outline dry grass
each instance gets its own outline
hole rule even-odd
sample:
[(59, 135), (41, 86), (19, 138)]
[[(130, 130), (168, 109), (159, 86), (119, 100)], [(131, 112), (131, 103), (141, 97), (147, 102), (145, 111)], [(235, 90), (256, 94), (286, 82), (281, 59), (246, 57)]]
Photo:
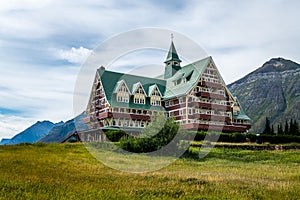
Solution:
[(170, 199), (174, 198), (189, 199), (298, 199), (300, 195), (300, 151), (254, 151), (223, 149), (219, 148), (215, 149), (205, 158), (201, 160), (182, 158), (167, 167), (155, 172), (134, 174), (111, 169), (100, 163), (92, 157), (82, 144), (53, 144), (49, 145), (32, 145), (0, 146), (0, 199)]

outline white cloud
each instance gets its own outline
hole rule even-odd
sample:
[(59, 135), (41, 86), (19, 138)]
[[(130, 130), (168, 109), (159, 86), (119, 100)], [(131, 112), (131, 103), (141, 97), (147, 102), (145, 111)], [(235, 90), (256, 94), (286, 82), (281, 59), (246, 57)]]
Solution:
[(79, 64), (83, 63), (86, 59), (92, 52), (92, 50), (90, 50), (81, 46), (82, 47), (77, 48), (73, 47), (69, 50), (59, 50), (59, 57), (62, 59), (66, 60), (71, 63), (79, 63)]
[(11, 115), (4, 115), (0, 114), (0, 140), (1, 142), (1, 138), (10, 138), (14, 136), (15, 134), (20, 132), (24, 130), (36, 122), (35, 120), (27, 117), (23, 117)]
[(36, 0), (2, 0), (0, 6), (0, 11), (8, 11), (21, 10), (25, 10), (38, 9), (43, 7), (50, 3), (51, 0), (42, 0), (44, 1)]

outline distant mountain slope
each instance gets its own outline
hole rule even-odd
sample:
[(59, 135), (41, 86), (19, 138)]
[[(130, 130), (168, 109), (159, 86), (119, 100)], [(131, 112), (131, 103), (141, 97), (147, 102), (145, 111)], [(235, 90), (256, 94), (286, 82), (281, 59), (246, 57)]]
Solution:
[(300, 119), (300, 65), (292, 61), (281, 58), (273, 58), (255, 71), (247, 75), (243, 78), (227, 86), (234, 96), (237, 96), (245, 111), (253, 121), (253, 130), (259, 132), (263, 130), (265, 121), (265, 117), (269, 117), (272, 124), (276, 125), (280, 122), (285, 122), (285, 120), (291, 118), (296, 119), (299, 123)]
[(51, 143), (52, 142), (61, 142), (68, 134), (73, 132), (76, 130), (85, 130), (87, 129), (87, 125), (83, 123), (83, 118), (86, 116), (83, 114), (80, 115), (64, 123), (54, 127), (49, 131), (49, 133), (40, 139), (39, 142)]
[(0, 143), (0, 145), (5, 145), (10, 143), (11, 139), (3, 138)]
[(43, 122), (38, 121), (38, 122), (28, 128), (20, 133), (16, 135), (8, 141), (8, 139), (4, 140), (3, 143), (6, 144), (15, 144), (28, 142), (29, 143), (33, 143), (37, 141), (51, 130), (55, 125), (55, 124), (49, 121), (41, 121)]

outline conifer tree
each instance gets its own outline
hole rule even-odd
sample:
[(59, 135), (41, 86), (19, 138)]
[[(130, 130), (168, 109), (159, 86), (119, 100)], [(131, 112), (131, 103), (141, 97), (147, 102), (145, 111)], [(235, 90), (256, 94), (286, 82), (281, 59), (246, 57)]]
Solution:
[(279, 135), (283, 135), (283, 130), (282, 125), (280, 122), (278, 125), (277, 134)]
[(289, 134), (289, 128), (288, 121), (286, 120), (284, 132), (285, 135)]
[(274, 126), (272, 124), (270, 134), (272, 135), (276, 134), (274, 132)]
[(271, 134), (270, 122), (268, 118), (269, 117), (266, 117), (266, 121), (265, 126), (263, 133), (264, 134)]
[(293, 135), (295, 135), (295, 128), (293, 119), (290, 119), (289, 130), (288, 134)]
[(300, 131), (298, 122), (295, 120), (295, 135), (300, 135)]

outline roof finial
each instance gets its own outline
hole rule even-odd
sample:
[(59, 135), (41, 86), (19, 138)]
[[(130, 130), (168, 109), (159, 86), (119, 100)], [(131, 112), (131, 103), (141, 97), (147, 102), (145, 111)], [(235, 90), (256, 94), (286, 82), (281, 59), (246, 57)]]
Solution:
[(174, 36), (172, 32), (171, 35), (171, 40), (173, 43)]

